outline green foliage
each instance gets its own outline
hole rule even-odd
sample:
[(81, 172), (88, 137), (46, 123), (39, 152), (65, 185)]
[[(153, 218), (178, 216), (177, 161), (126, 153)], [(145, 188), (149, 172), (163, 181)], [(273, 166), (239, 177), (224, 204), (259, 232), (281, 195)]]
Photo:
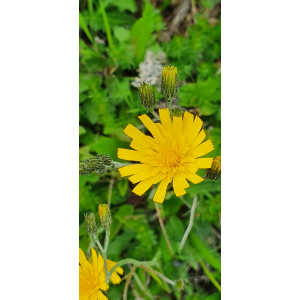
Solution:
[(136, 60), (138, 63), (142, 61), (146, 52), (146, 46), (147, 42), (150, 38), (153, 31), (154, 21), (153, 7), (150, 3), (146, 3), (145, 8), (143, 12), (142, 18), (136, 21), (131, 30), (131, 34), (133, 39), (133, 43), (135, 44), (136, 48)]
[[(220, 24), (213, 26), (208, 21), (208, 12), (215, 4), (214, 0), (201, 1), (202, 8), (196, 17), (197, 23), (186, 28), (186, 34), (174, 34), (169, 42), (161, 42), (160, 33), (168, 30), (166, 14), (173, 8), (171, 1), (164, 1), (159, 8), (149, 1), (90, 0), (80, 2), (79, 71), (79, 155), (81, 160), (101, 154), (109, 154), (114, 161), (120, 161), (117, 157), (117, 148), (129, 148), (131, 140), (122, 131), (129, 124), (136, 126), (142, 125), (137, 116), (149, 112), (139, 104), (138, 89), (131, 85), (138, 73), (139, 64), (144, 61), (146, 51), (150, 49), (156, 54), (163, 51), (166, 55), (166, 64), (177, 66), (180, 85), (177, 104), (187, 110), (196, 109), (204, 122), (204, 128), (208, 139), (212, 140), (215, 150), (206, 157), (213, 157), (221, 155), (221, 84), (220, 65), (221, 53)], [(174, 291), (172, 287), (155, 274), (138, 268), (136, 272), (144, 288), (142, 289), (135, 279), (131, 280), (137, 293), (146, 300), (158, 297), (163, 300), (185, 299), (190, 300), (220, 300), (220, 293), (201, 267), (200, 262), (204, 262), (215, 280), (220, 283), (220, 243), (221, 181), (205, 181), (195, 185), (191, 183), (186, 195), (179, 199), (170, 188), (160, 208), (164, 224), (174, 252), (173, 257), (170, 252), (156, 215), (156, 211), (152, 199), (156, 188), (151, 189), (141, 197), (131, 193), (134, 185), (126, 178), (120, 178), (119, 171), (110, 171), (102, 176), (94, 172), (89, 176), (79, 176), (79, 244), (83, 251), (87, 250), (92, 240), (86, 229), (84, 221), (84, 213), (90, 211), (96, 214), (99, 203), (107, 203), (110, 196), (112, 221), (108, 258), (114, 261), (126, 258), (149, 261), (156, 257), (159, 264), (153, 268), (173, 280), (180, 278), (190, 282), (183, 291)], [(182, 251), (178, 249), (189, 222), (190, 210), (195, 193), (198, 198), (193, 227)], [(110, 289), (106, 292), (108, 299), (123, 299), (124, 280), (118, 285), (110, 285)], [(133, 288), (129, 286), (128, 299), (135, 299)], [(103, 228), (98, 231), (101, 242), (104, 237)], [(157, 100), (161, 98), (158, 88), (154, 87)], [(129, 271), (128, 266), (124, 266), (125, 276)], [(202, 170), (198, 173), (203, 176), (206, 172)], [(113, 179), (112, 190), (108, 189)], [(142, 126), (140, 131), (147, 132)], [(207, 280), (200, 280), (204, 275)], [(106, 16), (106, 22), (103, 13), (103, 8)]]

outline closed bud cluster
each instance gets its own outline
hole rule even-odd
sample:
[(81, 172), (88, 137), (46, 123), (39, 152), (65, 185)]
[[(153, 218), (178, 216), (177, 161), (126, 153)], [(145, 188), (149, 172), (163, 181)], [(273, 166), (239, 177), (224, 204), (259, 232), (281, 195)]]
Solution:
[(173, 66), (165, 66), (163, 70), (162, 75), (162, 79), (161, 90), (163, 95), (166, 100), (171, 101), (172, 99), (173, 98), (177, 96), (179, 90), (179, 86), (177, 68)]
[(89, 158), (79, 163), (79, 174), (82, 175), (89, 175), (94, 171), (96, 171), (99, 175), (103, 175), (104, 174), (109, 170), (114, 168), (114, 164), (110, 156), (105, 154), (104, 154), (91, 158)]
[(170, 113), (171, 117), (183, 117), (184, 113), (183, 109), (179, 107), (174, 108), (170, 109)]
[(220, 180), (221, 178), (221, 156), (218, 156), (213, 159), (213, 160), (211, 168), (206, 170), (206, 178), (210, 180)]
[(94, 215), (95, 214), (91, 212), (84, 214), (85, 220), (87, 231), (91, 234), (96, 233), (97, 231), (97, 225), (96, 220)]
[(99, 215), (101, 224), (102, 227), (106, 228), (111, 226), (112, 222), (112, 220), (109, 208), (106, 204), (100, 204), (98, 208)]
[(144, 82), (141, 85), (138, 92), (141, 103), (144, 107), (148, 109), (152, 109), (155, 103), (155, 97), (153, 89), (151, 85)]

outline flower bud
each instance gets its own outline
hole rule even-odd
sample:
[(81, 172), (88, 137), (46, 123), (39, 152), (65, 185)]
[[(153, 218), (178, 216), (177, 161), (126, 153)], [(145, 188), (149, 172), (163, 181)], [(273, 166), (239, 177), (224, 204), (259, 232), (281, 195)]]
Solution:
[(105, 154), (102, 154), (92, 158), (88, 158), (85, 160), (79, 163), (79, 174), (82, 175), (89, 175), (94, 171), (95, 171), (100, 175), (101, 175), (105, 174), (108, 170), (113, 169), (114, 169), (114, 165), (112, 160), (110, 156)]
[(105, 228), (110, 227), (111, 223), (112, 225), (112, 220), (109, 208), (106, 204), (100, 204), (98, 208), (99, 215), (101, 223), (101, 226)]
[(167, 101), (171, 101), (172, 99), (173, 98), (177, 96), (179, 90), (179, 86), (177, 68), (173, 66), (165, 66), (163, 70), (162, 75), (162, 79), (161, 90), (164, 97)]
[(189, 282), (187, 279), (179, 279), (175, 281), (175, 285), (174, 286), (175, 290), (180, 290), (178, 291), (186, 289), (187, 285), (188, 287), (190, 283)]
[(218, 156), (213, 159), (213, 160), (211, 168), (206, 170), (206, 178), (210, 180), (217, 180), (221, 179), (221, 156)]
[(85, 220), (87, 231), (91, 234), (96, 233), (97, 231), (97, 225), (96, 220), (94, 215), (95, 214), (91, 212), (84, 214)]
[(154, 106), (155, 102), (155, 97), (153, 89), (151, 85), (144, 82), (141, 85), (138, 92), (141, 103), (145, 108), (150, 109)]
[(175, 107), (175, 108), (170, 109), (170, 113), (171, 117), (183, 117), (184, 113), (183, 109), (179, 107)]

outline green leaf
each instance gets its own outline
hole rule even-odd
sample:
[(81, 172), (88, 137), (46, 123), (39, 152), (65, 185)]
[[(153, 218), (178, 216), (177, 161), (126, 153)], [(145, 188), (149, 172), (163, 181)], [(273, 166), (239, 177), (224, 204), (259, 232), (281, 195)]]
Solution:
[(147, 2), (141, 18), (135, 22), (131, 30), (131, 35), (133, 39), (133, 43), (136, 45), (136, 62), (139, 63), (143, 61), (146, 51), (146, 46), (147, 42), (151, 37), (152, 31), (153, 33), (154, 19), (153, 8), (151, 4)]
[(221, 264), (220, 260), (211, 254), (210, 250), (209, 250), (195, 233), (191, 231), (189, 239), (190, 237), (191, 242), (198, 252), (198, 260), (200, 260), (202, 258), (206, 260), (211, 266), (220, 271), (221, 271)]
[(125, 205), (122, 205), (116, 214), (116, 216), (120, 216), (118, 217), (125, 218), (123, 217), (128, 216), (133, 214), (133, 206), (128, 204), (123, 204)]
[(119, 180), (117, 186), (118, 189), (121, 196), (125, 196), (126, 193), (128, 188), (128, 179), (126, 178), (122, 178), (124, 179)]
[(90, 101), (85, 101), (83, 105), (83, 110), (86, 117), (89, 121), (91, 124), (95, 124), (98, 120), (98, 115), (96, 111), (96, 107), (95, 103), (94, 103)]
[(130, 39), (131, 35), (130, 36), (130, 31), (125, 29), (125, 28), (117, 26), (116, 26), (113, 31), (114, 32), (114, 36), (116, 37), (119, 42), (123, 42)]
[(108, 137), (100, 136), (97, 142), (94, 143), (90, 145), (91, 149), (95, 151), (98, 154), (109, 154), (113, 160), (117, 160), (117, 150), (119, 147), (122, 148), (126, 148), (127, 144), (127, 143), (122, 142), (116, 137)]
[(79, 125), (79, 135), (82, 135), (86, 133), (86, 129), (83, 127)]

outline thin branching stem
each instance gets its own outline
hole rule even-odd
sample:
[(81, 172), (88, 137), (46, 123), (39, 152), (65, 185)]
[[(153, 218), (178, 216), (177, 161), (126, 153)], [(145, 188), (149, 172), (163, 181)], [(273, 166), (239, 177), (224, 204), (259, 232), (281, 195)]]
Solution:
[(155, 270), (150, 267), (141, 266), (141, 268), (145, 269), (147, 271), (151, 272), (155, 274), (166, 282), (172, 285), (173, 287), (175, 284), (175, 282), (171, 280), (159, 272)]
[(165, 239), (170, 252), (172, 256), (174, 256), (174, 252), (171, 244), (168, 237), (163, 221), (161, 215), (160, 211), (159, 206), (156, 202), (155, 204), (154, 202), (156, 210), (160, 225)]
[(127, 300), (127, 297), (128, 287), (131, 281), (133, 274), (134, 274), (137, 267), (138, 266), (134, 266), (131, 270), (127, 277), (124, 287), (123, 296), (123, 300)]
[(195, 211), (197, 203), (197, 197), (195, 194), (194, 197), (193, 202), (190, 215), (190, 219), (189, 224), (183, 237), (179, 248), (180, 252), (182, 250), (189, 234), (192, 228), (194, 219)]

